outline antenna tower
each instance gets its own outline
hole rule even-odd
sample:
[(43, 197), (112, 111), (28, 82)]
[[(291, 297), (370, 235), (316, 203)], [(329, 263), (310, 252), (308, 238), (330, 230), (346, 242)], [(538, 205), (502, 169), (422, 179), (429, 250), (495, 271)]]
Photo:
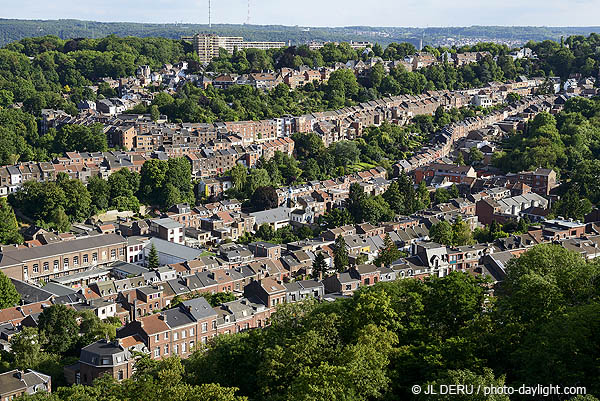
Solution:
[(247, 15), (246, 23), (247, 25), (250, 24), (250, 14), (251, 0), (248, 0), (248, 4)]
[(209, 28), (211, 28), (212, 27), (211, 22), (211, 0), (208, 0), (208, 20)]

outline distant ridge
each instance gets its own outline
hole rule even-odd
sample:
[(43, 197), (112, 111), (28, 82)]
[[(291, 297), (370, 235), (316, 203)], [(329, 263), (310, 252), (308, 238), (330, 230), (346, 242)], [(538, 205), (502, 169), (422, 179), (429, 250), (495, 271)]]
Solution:
[(55, 35), (63, 39), (83, 37), (98, 38), (113, 34), (120, 36), (161, 37), (175, 39), (198, 32), (212, 32), (223, 35), (234, 35), (243, 36), (248, 40), (259, 40), (290, 41), (294, 44), (301, 44), (312, 40), (323, 41), (335, 41), (366, 40), (386, 45), (392, 42), (408, 41), (416, 45), (424, 33), (426, 43), (439, 44), (449, 37), (454, 38), (484, 40), (502, 39), (518, 42), (550, 40), (559, 40), (561, 36), (588, 35), (593, 32), (600, 33), (600, 26), (594, 27), (530, 27), (520, 26), (514, 27), (496, 26), (446, 27), (415, 28), (408, 27), (374, 27), (360, 26), (338, 27), (310, 27), (271, 25), (257, 25), (213, 24), (210, 29), (207, 24), (188, 24), (178, 23), (167, 24), (120, 22), (104, 22), (73, 20), (32, 20), (0, 19), (0, 46), (28, 37)]

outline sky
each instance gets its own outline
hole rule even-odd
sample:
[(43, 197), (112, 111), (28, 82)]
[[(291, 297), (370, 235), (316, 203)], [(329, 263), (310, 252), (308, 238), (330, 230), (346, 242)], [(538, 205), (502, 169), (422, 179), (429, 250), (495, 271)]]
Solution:
[[(560, 26), (599, 26), (600, 0), (376, 0), (251, 0), (250, 23), (264, 25), (337, 26), (351, 26), (355, 25), (372, 26), (420, 27), (447, 26), (495, 25)], [(46, 19), (75, 19), (101, 21), (117, 21), (159, 23), (208, 23), (208, 0), (105, 0), (94, 2), (67, 0), (22, 0), (18, 1), (2, 0), (1, 18)], [(246, 22), (249, 0), (212, 0), (212, 22), (237, 24)]]

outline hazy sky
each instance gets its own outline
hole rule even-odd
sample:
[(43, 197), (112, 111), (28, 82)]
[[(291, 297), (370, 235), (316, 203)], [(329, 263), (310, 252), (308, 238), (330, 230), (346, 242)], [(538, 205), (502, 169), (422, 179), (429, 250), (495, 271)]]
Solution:
[[(600, 25), (600, 0), (399, 0), (251, 0), (251, 23), (312, 26), (340, 26), (359, 25), (382, 26), (450, 26), (495, 25), (578, 26)], [(2, 0), (1, 18), (49, 19), (68, 18), (103, 21), (208, 23), (208, 0), (104, 0), (100, 1), (62, 0)], [(242, 23), (246, 21), (247, 9), (247, 0), (212, 0), (212, 23)]]

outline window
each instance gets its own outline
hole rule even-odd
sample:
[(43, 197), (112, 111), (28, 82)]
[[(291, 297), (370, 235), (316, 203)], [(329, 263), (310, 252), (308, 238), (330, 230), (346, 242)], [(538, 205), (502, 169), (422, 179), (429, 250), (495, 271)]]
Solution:
[(164, 347), (164, 353), (165, 355), (169, 353), (169, 346), (167, 343)]
[(160, 341), (159, 334), (156, 334), (155, 339), (156, 342)]
[(179, 339), (179, 336), (177, 332), (174, 332), (174, 335), (173, 340), (176, 341)]
[(26, 278), (28, 274), (28, 268), (26, 265), (23, 269), (23, 273)]
[(124, 256), (125, 252), (125, 248), (120, 248), (119, 253), (120, 256)]
[(69, 267), (69, 260), (68, 258), (64, 258), (63, 261), (63, 267), (66, 269), (70, 268)]
[(182, 354), (185, 354), (186, 352), (186, 344), (184, 341), (181, 345)]
[(38, 264), (34, 264), (33, 267), (33, 271), (34, 273), (38, 273), (39, 269)]
[(189, 336), (192, 337), (194, 336), (194, 328), (190, 328), (189, 332)]
[(124, 376), (123, 372), (124, 371), (120, 370), (118, 372), (118, 380), (120, 380), (118, 381), (123, 380)]
[(208, 323), (204, 322), (203, 324), (202, 322), (202, 331), (203, 333), (207, 332), (208, 327)]
[(110, 358), (105, 358), (107, 357), (103, 358), (102, 359), (101, 364), (104, 365), (110, 365)]
[(187, 334), (186, 330), (182, 330), (181, 335), (182, 338), (186, 338), (186, 334)]
[(102, 251), (102, 260), (106, 260), (107, 256), (107, 252), (106, 251)]
[(176, 356), (179, 352), (179, 346), (180, 345), (176, 344), (174, 346), (174, 352)]
[(160, 347), (156, 347), (154, 351), (154, 357), (159, 357), (160, 355)]
[(48, 262), (44, 262), (43, 265), (43, 267), (44, 271), (48, 271), (49, 269), (49, 264)]
[(83, 262), (84, 264), (88, 263), (88, 256), (89, 255), (85, 254), (83, 256)]
[(74, 256), (73, 258), (73, 262), (74, 266), (77, 266), (79, 263), (79, 258), (78, 256)]
[(92, 255), (92, 260), (93, 262), (97, 262), (98, 260), (98, 256), (97, 252), (94, 252)]
[(112, 252), (110, 253), (111, 255), (111, 259), (115, 259), (116, 257), (116, 251), (117, 250), (113, 249), (109, 252)]
[(217, 324), (216, 320), (213, 320), (212, 323), (212, 328), (215, 329), (217, 328)]
[(59, 268), (59, 262), (58, 260), (54, 260), (53, 263), (53, 267), (54, 271), (57, 271)]
[(169, 339), (169, 332), (165, 332), (164, 335), (164, 339), (167, 340)]

